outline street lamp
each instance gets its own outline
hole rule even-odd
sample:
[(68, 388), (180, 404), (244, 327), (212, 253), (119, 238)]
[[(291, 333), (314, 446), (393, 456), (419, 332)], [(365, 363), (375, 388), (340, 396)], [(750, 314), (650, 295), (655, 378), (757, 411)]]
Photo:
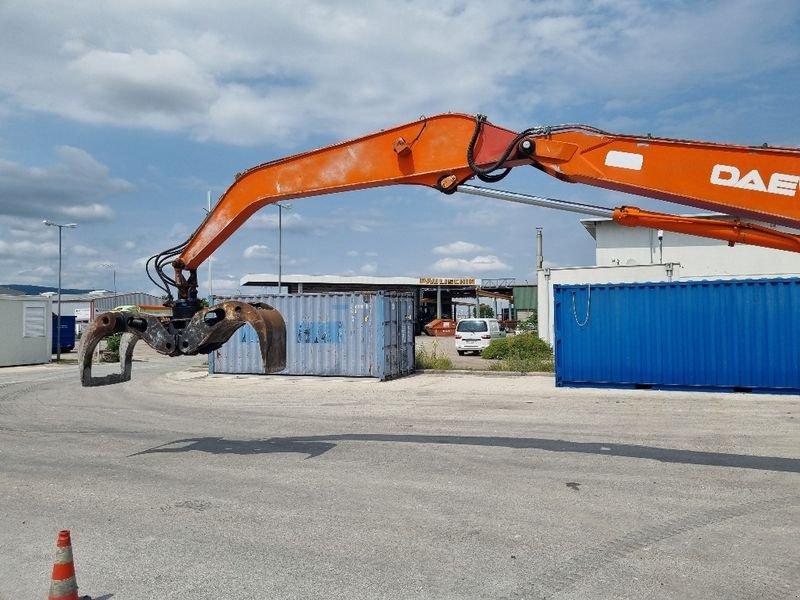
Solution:
[(116, 277), (116, 267), (114, 263), (101, 263), (100, 266), (104, 268), (111, 269), (113, 276), (113, 292), (115, 299), (117, 294)]
[(279, 232), (278, 249), (278, 294), (282, 296), (282, 214), (284, 210), (290, 210), (292, 209), (291, 205), (285, 203), (277, 202), (275, 204), (279, 210), (278, 228)]
[(61, 350), (61, 282), (62, 260), (62, 228), (76, 228), (77, 224), (73, 223), (63, 224), (59, 224), (45, 219), (43, 221), (44, 225), (58, 227), (59, 235), (59, 250), (58, 273), (58, 301), (57, 324), (57, 334), (56, 338), (57, 346), (57, 362), (60, 362)]

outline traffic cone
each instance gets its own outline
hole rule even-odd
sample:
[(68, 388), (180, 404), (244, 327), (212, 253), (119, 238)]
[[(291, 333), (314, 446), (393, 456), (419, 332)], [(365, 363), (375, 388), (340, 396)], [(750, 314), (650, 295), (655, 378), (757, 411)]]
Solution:
[(52, 572), (51, 583), (48, 600), (92, 600), (87, 596), (79, 597), (73, 560), (70, 532), (69, 530), (63, 530), (58, 533), (57, 548)]

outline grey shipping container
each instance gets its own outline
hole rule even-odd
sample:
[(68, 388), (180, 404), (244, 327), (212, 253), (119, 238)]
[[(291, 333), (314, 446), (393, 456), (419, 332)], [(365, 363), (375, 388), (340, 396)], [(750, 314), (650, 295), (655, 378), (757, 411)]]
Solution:
[[(231, 300), (265, 303), (277, 309), (285, 319), (287, 330), (287, 367), (279, 374), (294, 375), (369, 377), (385, 380), (413, 373), (415, 364), (414, 331), (415, 300), (413, 294), (379, 292), (375, 293), (348, 293), (213, 297), (213, 304)], [(244, 325), (218, 350), (209, 354), (209, 373), (241, 373), (262, 374), (263, 369), (258, 341), (255, 331), (250, 325)]]
[(800, 393), (800, 370), (797, 365), (800, 354), (800, 279), (760, 279), (620, 284), (562, 285), (554, 287), (556, 384), (560, 386), (624, 387), (791, 393)]

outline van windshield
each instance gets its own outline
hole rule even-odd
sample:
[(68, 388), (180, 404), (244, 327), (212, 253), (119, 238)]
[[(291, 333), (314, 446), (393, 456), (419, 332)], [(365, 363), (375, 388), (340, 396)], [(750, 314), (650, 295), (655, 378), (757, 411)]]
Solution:
[(484, 321), (475, 321), (463, 320), (458, 323), (456, 331), (461, 332), (483, 332), (488, 331), (488, 324)]

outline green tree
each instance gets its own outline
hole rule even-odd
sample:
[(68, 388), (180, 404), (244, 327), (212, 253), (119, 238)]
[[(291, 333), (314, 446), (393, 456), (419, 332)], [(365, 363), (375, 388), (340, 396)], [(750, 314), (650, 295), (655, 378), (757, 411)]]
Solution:
[(487, 304), (480, 303), (479, 308), (479, 318), (494, 318), (495, 314), (493, 308)]

